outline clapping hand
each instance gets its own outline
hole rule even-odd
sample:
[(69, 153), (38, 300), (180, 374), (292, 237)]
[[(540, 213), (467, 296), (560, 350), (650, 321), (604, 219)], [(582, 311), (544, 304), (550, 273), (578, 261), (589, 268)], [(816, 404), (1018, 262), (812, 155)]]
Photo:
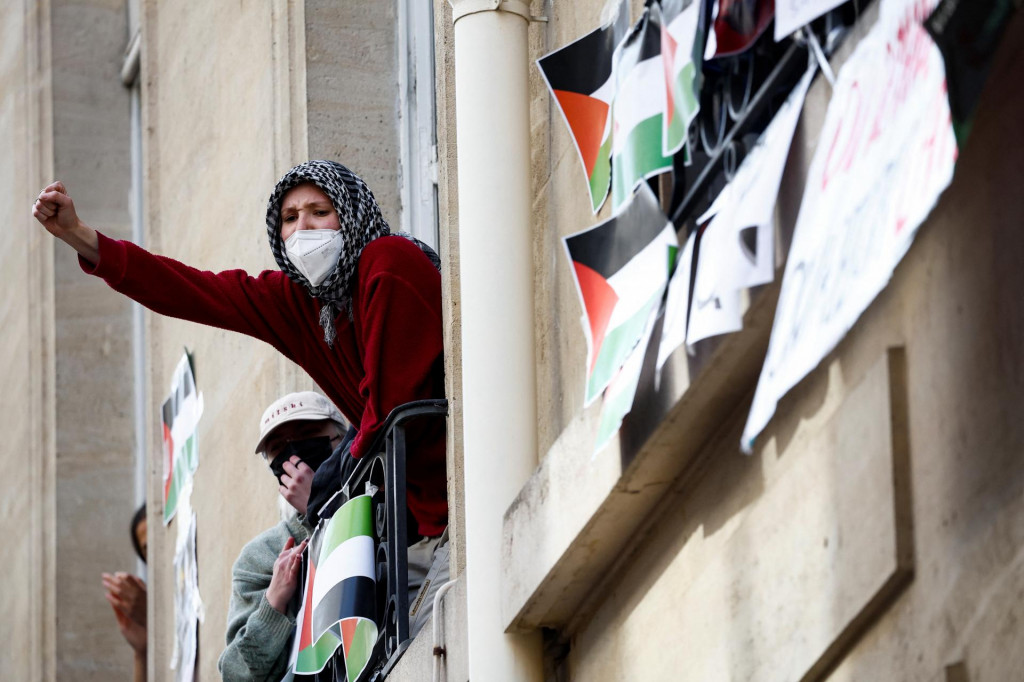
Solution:
[(121, 572), (111, 574), (103, 573), (103, 583), (106, 590), (105, 597), (112, 606), (121, 632), (132, 648), (141, 653), (146, 651), (146, 603), (147, 595), (145, 583), (136, 576)]
[(306, 539), (296, 546), (293, 538), (288, 538), (274, 565), (272, 579), (266, 593), (267, 600), (274, 609), (281, 613), (285, 613), (289, 602), (299, 583), (302, 556), (307, 544)]

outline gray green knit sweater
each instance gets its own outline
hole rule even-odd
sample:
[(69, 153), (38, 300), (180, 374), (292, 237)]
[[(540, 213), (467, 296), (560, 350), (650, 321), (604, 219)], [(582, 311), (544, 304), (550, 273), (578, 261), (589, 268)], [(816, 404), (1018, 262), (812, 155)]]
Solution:
[(258, 535), (243, 548), (232, 569), (232, 594), (229, 607), (226, 639), (227, 645), (218, 662), (218, 668), (225, 682), (247, 681), (281, 680), (286, 671), (290, 654), (288, 643), (295, 629), (295, 618), (300, 602), (300, 589), (296, 590), (285, 614), (276, 611), (267, 600), (265, 594), (271, 580), (274, 563), (289, 537), (294, 538), (296, 544), (309, 537), (311, 531), (304, 523), (304, 517), (300, 516), (282, 522)]

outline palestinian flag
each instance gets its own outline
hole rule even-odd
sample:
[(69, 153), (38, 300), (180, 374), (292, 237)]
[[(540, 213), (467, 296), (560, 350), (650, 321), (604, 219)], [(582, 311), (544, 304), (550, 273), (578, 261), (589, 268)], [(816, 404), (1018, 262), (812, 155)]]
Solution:
[(610, 25), (596, 30), (538, 60), (538, 66), (569, 128), (587, 179), (594, 214), (603, 205), (609, 189), (611, 148), (609, 111), (614, 94), (612, 79), (612, 61), (615, 49), (628, 30), (629, 10), (627, 1), (623, 0), (619, 7), (617, 16)]
[(176, 514), (180, 494), (192, 477), (198, 466), (198, 453), (196, 429), (203, 410), (202, 396), (197, 391), (190, 357), (187, 351), (180, 360), (173, 375), (169, 395), (162, 405), (161, 414), (164, 453), (163, 482), (163, 499), (164, 503), (163, 520), (166, 526)]
[(663, 124), (663, 154), (667, 156), (675, 154), (687, 143), (689, 126), (699, 110), (699, 94), (702, 78), (701, 66), (703, 50), (701, 24), (701, 9), (704, 4), (701, 0), (662, 0), (660, 6), (656, 4), (651, 6), (652, 16), (660, 11), (661, 41), (661, 51), (664, 71), (665, 97)]
[(640, 339), (609, 384), (605, 392), (598, 423), (598, 430), (593, 453), (593, 457), (610, 443), (613, 437), (619, 430), (626, 416), (632, 409), (642, 371), (648, 345), (658, 312), (657, 307), (652, 307)]
[(371, 501), (370, 496), (364, 495), (352, 499), (340, 508), (331, 519), (318, 526), (307, 548), (308, 558), (302, 605), (297, 621), (298, 630), (292, 656), (294, 674), (315, 674), (322, 670), (338, 649), (342, 649), (348, 680), (355, 680), (368, 663), (378, 632), (375, 620), (375, 550)]
[(162, 416), (163, 472), (163, 521), (166, 526), (174, 516), (177, 509), (178, 495), (183, 483), (184, 470), (182, 466), (175, 466), (174, 445), (170, 424), (173, 420), (173, 400), (169, 397), (164, 403), (162, 409)]
[(575, 280), (585, 313), (584, 329), (588, 339), (588, 365), (585, 404), (590, 405), (612, 380), (643, 336), (650, 312), (659, 305), (668, 280), (672, 255), (678, 247), (675, 230), (662, 211), (652, 191), (645, 184), (620, 214), (594, 227), (564, 238), (565, 247), (573, 268)]
[(664, 69), (661, 54), (661, 29), (657, 22), (659, 12), (653, 15), (649, 6), (637, 24), (617, 49), (613, 62), (613, 77), (615, 85), (615, 95), (612, 108), (612, 211), (615, 215), (626, 205), (634, 188), (646, 178), (673, 169), (672, 156), (663, 154), (663, 123), (665, 104)]

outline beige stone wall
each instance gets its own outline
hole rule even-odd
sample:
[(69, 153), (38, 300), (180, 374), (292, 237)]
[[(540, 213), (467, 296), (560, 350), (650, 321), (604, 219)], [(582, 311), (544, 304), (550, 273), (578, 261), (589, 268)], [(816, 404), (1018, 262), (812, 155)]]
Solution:
[(102, 571), (135, 570), (127, 526), (135, 507), (133, 405), (130, 370), (120, 359), (131, 354), (130, 306), (105, 297), (103, 284), (83, 281), (69, 250), (57, 248), (30, 215), (30, 204), (41, 187), (58, 176), (84, 196), (79, 205), (110, 233), (122, 236), (128, 232), (128, 97), (117, 76), (127, 31), (122, 2), (99, 1), (7, 4), (2, 9), (3, 36), (0, 119), (3, 218), (11, 234), (3, 268), (7, 296), (4, 305), (4, 430), (9, 439), (4, 451), (3, 532), (12, 569), (2, 591), (6, 629), (0, 678), (33, 680), (52, 679), (105, 680), (130, 676), (132, 654), (118, 632), (99, 580)]
[(374, 192), (385, 217), (396, 231), (400, 226), (399, 214), (399, 147), (396, 119), (398, 100), (396, 53), (396, 6), (394, 2), (332, 2), (328, 0), (306, 0), (306, 56), (309, 134), (309, 148), (311, 157), (338, 160), (360, 175)]
[[(744, 332), (704, 346), (696, 359), (674, 358), (660, 406), (640, 405), (635, 419), (668, 414), (642, 444), (625, 439), (594, 460), (589, 453), (596, 410), (581, 409), (585, 353), (578, 301), (559, 239), (605, 217), (590, 214), (575, 148), (535, 67), (530, 64), (540, 468), (506, 516), (504, 620), (512, 629), (548, 628), (547, 665), (560, 679), (835, 679), (1004, 680), (1023, 668), (1016, 640), (1024, 572), (1021, 398), (1024, 354), (1020, 224), (1023, 96), (1013, 80), (1024, 62), (1024, 19), (1018, 17), (953, 183), (890, 284), (842, 345), (783, 402), (753, 458), (742, 457), (736, 445), (767, 338), (777, 284), (751, 299)], [(0, 217), (22, 235), (0, 258), (11, 295), (2, 304), (5, 395), (0, 420), (10, 438), (0, 492), (0, 526), (11, 551), (10, 588), (0, 590), (3, 679), (127, 679), (129, 655), (114, 629), (94, 574), (131, 563), (124, 527), (132, 506), (129, 308), (124, 300), (78, 272), (70, 253), (41, 235), (26, 210), (40, 183), (60, 172), (86, 220), (113, 236), (127, 235), (127, 95), (116, 79), (126, 34), (121, 3), (95, 1), (0, 10)], [(377, 85), (394, 75), (393, 9), (356, 3), (208, 4), (147, 0), (141, 17), (146, 247), (206, 269), (274, 267), (263, 231), (266, 197), (279, 174), (308, 155), (337, 158), (367, 177), (392, 225), (399, 210), (394, 93)], [(159, 407), (184, 346), (194, 352), (197, 385), (206, 398), (193, 503), (198, 519), (199, 580), (207, 617), (200, 629), (199, 679), (218, 679), (232, 564), (243, 543), (276, 520), (275, 483), (251, 451), (261, 410), (279, 394), (311, 385), (303, 373), (258, 341), (147, 313), (148, 498), (160, 500)], [(445, 271), (454, 576), (462, 569), (457, 205), (450, 7), (437, 0), (441, 248)], [(164, 529), (155, 503), (150, 512), (150, 680), (166, 680), (174, 632), (172, 556), (177, 520)], [(549, 23), (530, 25), (530, 55), (537, 58), (594, 27), (604, 2), (548, 3)], [(450, 593), (445, 619), (449, 680), (466, 670), (464, 586)], [(788, 168), (778, 217), (783, 234), (793, 223), (801, 177), (817, 140), (804, 132)], [(395, 671), (395, 679), (425, 679), (433, 655), (421, 636)], [(809, 97), (804, 128), (823, 117), (829, 90), (819, 78)]]
[(0, 451), (5, 475), (0, 492), (0, 533), (6, 546), (5, 584), (0, 590), (0, 610), (7, 615), (0, 624), (0, 678), (33, 680), (54, 679), (54, 600), (48, 595), (53, 569), (54, 457), (52, 251), (50, 242), (36, 232), (29, 211), (41, 178), (51, 174), (49, 122), (49, 67), (48, 52), (48, 16), (26, 11), (21, 4), (0, 4), (0, 134), (0, 219), (7, 228), (8, 246), (0, 256), (6, 291), (19, 294), (4, 296), (0, 308), (0, 351), (5, 359), (0, 368), (0, 377), (6, 389), (0, 394), (0, 424), (6, 440)]
[(451, 575), (458, 575), (465, 568), (464, 529), (464, 508), (462, 427), (461, 309), (457, 303), (460, 292), (457, 148), (455, 121), (454, 60), (454, 41), (451, 5), (445, 0), (436, 0), (434, 5), (435, 45), (435, 93), (439, 183), (438, 187), (439, 253), (442, 263), (442, 299), (445, 317), (444, 331), (446, 396), (449, 404), (449, 430), (447, 462), (449, 483), (449, 534), (451, 538)]
[[(57, 460), (56, 475), (56, 521), (57, 679), (103, 680), (130, 675), (133, 654), (120, 635), (99, 581), (101, 571), (135, 571), (136, 561), (127, 530), (135, 507), (135, 409), (132, 388), (132, 358), (131, 309), (129, 302), (111, 296), (103, 282), (83, 278), (72, 250), (59, 245), (54, 254)], [(129, 206), (129, 97), (118, 76), (128, 33), (123, 1), (95, 0), (91, 2), (54, 2), (51, 10), (54, 174), (73, 192), (78, 210), (106, 233), (119, 238), (130, 237)]]
[[(244, 268), (255, 272), (274, 265), (264, 242), (263, 215), (268, 189), (293, 159), (278, 157), (277, 138), (290, 122), (271, 104), (280, 101), (272, 44), (276, 37), (269, 6), (240, 8), (212, 4), (146, 3), (142, 21), (142, 77), (143, 89), (146, 247), (204, 269)], [(199, 431), (199, 463), (191, 502), (197, 517), (197, 547), (199, 586), (207, 617), (199, 631), (199, 676), (217, 679), (216, 661), (222, 649), (230, 589), (230, 566), (245, 541), (276, 521), (275, 483), (252, 452), (254, 427), (262, 410), (283, 389), (284, 370), (274, 351), (264, 344), (220, 331), (147, 313), (150, 446), (148, 497), (156, 502), (162, 499), (159, 414), (171, 374), (185, 347), (194, 353), (197, 386), (206, 399)], [(174, 537), (181, 518), (163, 528), (159, 503), (151, 505), (149, 545), (151, 581), (149, 675), (152, 680), (172, 679), (168, 667), (174, 639), (173, 576)]]

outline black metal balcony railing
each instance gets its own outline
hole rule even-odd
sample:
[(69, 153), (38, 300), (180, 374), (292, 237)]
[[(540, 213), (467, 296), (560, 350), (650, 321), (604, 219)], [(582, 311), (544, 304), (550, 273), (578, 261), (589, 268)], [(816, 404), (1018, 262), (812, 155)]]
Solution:
[[(371, 494), (375, 531), (376, 557), (376, 617), (378, 636), (366, 669), (354, 682), (379, 682), (393, 668), (410, 643), (407, 554), (409, 517), (406, 502), (407, 427), (411, 421), (447, 417), (447, 400), (424, 400), (407, 403), (396, 408), (390, 413), (381, 432), (370, 448), (373, 455), (363, 457), (351, 472), (338, 495), (326, 504), (321, 512), (321, 518), (329, 518), (350, 497)], [(342, 682), (347, 679), (341, 649), (316, 678), (320, 682)]]
[(808, 63), (815, 41), (826, 58), (833, 54), (864, 10), (874, 0), (850, 0), (815, 20), (796, 36), (776, 43), (771, 25), (747, 51), (737, 55), (704, 62), (699, 112), (690, 129), (691, 164), (687, 165), (681, 152), (674, 159), (674, 182), (669, 203), (669, 214), (676, 228), (681, 229), (693, 218), (703, 213), (727, 182), (802, 75)]

